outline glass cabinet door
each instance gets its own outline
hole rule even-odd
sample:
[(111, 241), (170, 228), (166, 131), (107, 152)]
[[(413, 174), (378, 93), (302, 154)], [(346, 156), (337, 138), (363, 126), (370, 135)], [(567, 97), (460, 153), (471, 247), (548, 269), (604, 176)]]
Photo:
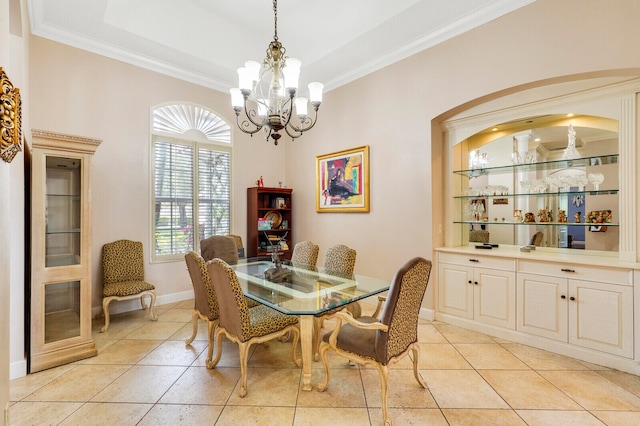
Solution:
[(44, 339), (45, 344), (80, 336), (80, 327), (81, 311), (80, 300), (81, 292), (80, 281), (69, 281), (71, 282), (51, 283), (45, 284), (45, 304), (44, 327), (45, 334)]
[(75, 158), (67, 158), (51, 156), (47, 156), (46, 161), (45, 227), (46, 231), (45, 258), (45, 267), (77, 265), (81, 263), (81, 225), (82, 191), (81, 184), (82, 160)]

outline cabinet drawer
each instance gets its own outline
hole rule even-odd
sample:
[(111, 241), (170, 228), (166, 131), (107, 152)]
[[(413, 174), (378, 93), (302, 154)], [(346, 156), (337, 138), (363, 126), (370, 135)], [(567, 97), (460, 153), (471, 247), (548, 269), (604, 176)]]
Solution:
[(449, 253), (441, 253), (439, 255), (439, 262), (469, 266), (511, 271), (515, 271), (515, 261), (514, 259), (472, 255), (471, 254)]
[(568, 263), (542, 262), (523, 260), (518, 260), (518, 272), (521, 272), (580, 280), (617, 284), (629, 286), (633, 284), (633, 271), (628, 269), (608, 268), (599, 266), (594, 266), (580, 265)]

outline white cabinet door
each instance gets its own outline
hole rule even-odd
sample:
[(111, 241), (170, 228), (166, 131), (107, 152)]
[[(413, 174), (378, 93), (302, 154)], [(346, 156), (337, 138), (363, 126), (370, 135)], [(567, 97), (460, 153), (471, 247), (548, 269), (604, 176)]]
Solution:
[(524, 273), (518, 273), (517, 286), (517, 329), (529, 333), (561, 341), (567, 341), (567, 279), (558, 277), (546, 276)]
[(474, 285), (472, 284), (473, 274), (473, 268), (468, 266), (440, 263), (438, 270), (438, 303), (439, 311), (466, 318), (473, 319), (473, 299)]
[(474, 319), (480, 322), (497, 326), (515, 329), (515, 308), (516, 304), (515, 289), (515, 272), (504, 271), (480, 268), (474, 268)]
[(569, 280), (569, 342), (578, 345), (617, 355), (633, 358), (633, 287), (618, 285), (576, 280)]
[(515, 329), (515, 273), (513, 272), (474, 267), (455, 264), (440, 263), (439, 268), (439, 286), (438, 303), (439, 311), (488, 324)]

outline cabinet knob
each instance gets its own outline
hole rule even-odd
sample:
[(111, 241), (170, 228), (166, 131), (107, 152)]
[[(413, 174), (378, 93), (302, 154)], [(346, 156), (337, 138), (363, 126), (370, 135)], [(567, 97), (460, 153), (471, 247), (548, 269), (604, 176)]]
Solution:
[(559, 296), (562, 298), (560, 299), (564, 299), (562, 300), (566, 299), (566, 296), (564, 295)]
[(469, 259), (470, 262), (474, 262), (477, 263), (480, 261), (477, 259)]
[(575, 273), (575, 270), (574, 269), (562, 268), (561, 271), (564, 272)]
[(473, 282), (470, 280), (468, 280), (468, 283), (470, 284)]
[(476, 281), (473, 283), (476, 285), (478, 285), (478, 282)]
[(571, 296), (569, 299), (572, 301), (575, 301), (575, 297)]

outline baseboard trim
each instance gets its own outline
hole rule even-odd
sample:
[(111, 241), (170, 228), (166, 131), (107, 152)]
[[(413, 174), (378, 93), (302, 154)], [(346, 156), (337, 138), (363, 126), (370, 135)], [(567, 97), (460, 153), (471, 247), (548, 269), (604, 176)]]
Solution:
[(441, 322), (502, 339), (566, 356), (569, 357), (636, 375), (640, 375), (640, 363), (631, 358), (610, 354), (568, 343), (534, 335), (517, 330), (511, 329), (507, 329), (500, 327), (481, 323), (468, 319), (445, 313), (438, 312), (436, 320)]
[[(179, 302), (195, 298), (193, 290), (189, 290), (187, 291), (157, 296), (156, 301), (156, 306)], [(110, 304), (110, 315), (142, 309), (139, 300), (129, 300)], [(10, 380), (16, 379), (27, 375), (27, 364), (26, 359), (11, 362), (9, 368)], [(97, 307), (92, 307), (92, 318), (101, 313), (103, 307), (99, 306)]]
[(25, 359), (19, 361), (11, 362), (9, 366), (9, 375), (10, 373), (9, 379), (11, 380), (22, 377), (26, 376), (27, 368), (27, 363)]

